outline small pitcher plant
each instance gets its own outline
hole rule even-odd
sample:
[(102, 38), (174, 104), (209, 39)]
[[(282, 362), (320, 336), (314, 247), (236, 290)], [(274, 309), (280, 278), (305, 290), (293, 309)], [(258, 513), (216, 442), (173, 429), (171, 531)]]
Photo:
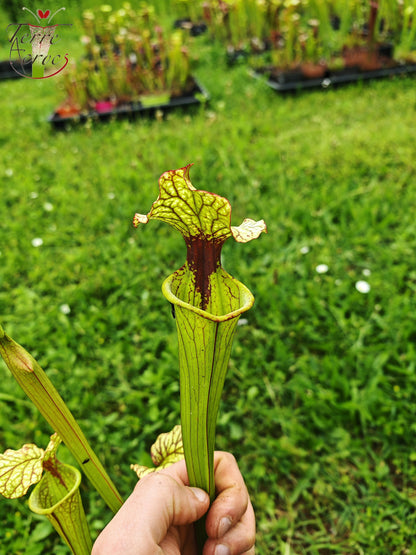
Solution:
[(37, 362), (25, 349), (6, 334), (0, 325), (0, 354), (14, 377), (25, 392), (51, 426), (60, 436), (96, 489), (110, 508), (115, 512), (121, 507), (122, 501), (121, 497), (67, 406), (43, 370)]
[(61, 463), (56, 457), (56, 452), (61, 442), (60, 437), (55, 433), (52, 437), (45, 451), (34, 444), (26, 444), (21, 449), (16, 451), (8, 449), (0, 457), (0, 492), (4, 497), (12, 499), (24, 496), (32, 485), (37, 484), (29, 499), (29, 508), (37, 514), (44, 515), (49, 519), (55, 529), (71, 550), (74, 555), (90, 555), (92, 544), (87, 522), (79, 491), (81, 480), (81, 475), (78, 469), (70, 465)]

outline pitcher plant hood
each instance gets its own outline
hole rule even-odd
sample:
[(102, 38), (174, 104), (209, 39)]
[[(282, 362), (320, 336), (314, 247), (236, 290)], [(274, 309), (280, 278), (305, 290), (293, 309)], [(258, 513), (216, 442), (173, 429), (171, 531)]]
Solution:
[[(228, 200), (214, 193), (196, 189), (192, 184), (189, 177), (189, 170), (192, 163), (182, 168), (168, 171), (162, 174), (159, 180), (160, 194), (147, 214), (135, 214), (133, 221), (134, 226), (147, 223), (151, 219), (158, 219), (171, 225), (181, 233), (184, 238), (187, 249), (187, 261), (173, 276), (171, 291), (180, 301), (191, 304), (195, 309), (206, 311), (218, 317), (240, 310), (241, 306), (240, 294), (232, 282), (236, 281), (222, 269), (220, 256), (223, 243), (232, 236), (237, 242), (244, 243), (256, 238), (263, 232), (267, 232), (264, 220), (256, 221), (247, 218), (237, 227), (231, 225), (231, 206)], [(214, 290), (221, 294), (214, 295)], [(166, 297), (166, 286), (163, 290)]]

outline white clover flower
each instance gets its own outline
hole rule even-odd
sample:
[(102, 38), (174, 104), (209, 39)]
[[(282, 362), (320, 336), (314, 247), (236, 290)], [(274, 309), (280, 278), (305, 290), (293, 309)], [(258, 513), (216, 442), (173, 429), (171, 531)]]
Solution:
[(301, 254), (305, 254), (309, 253), (310, 249), (307, 245), (300, 247), (300, 252)]
[(71, 311), (71, 309), (69, 305), (65, 303), (59, 307), (60, 312), (66, 315), (70, 313)]
[(5, 175), (8, 177), (12, 177), (14, 172), (12, 168), (7, 168), (5, 171)]
[(29, 195), (29, 196), (31, 199), (35, 199), (38, 198), (38, 193), (36, 191), (32, 191)]
[(237, 325), (241, 326), (249, 324), (248, 323), (248, 319), (244, 318), (240, 318), (237, 324)]
[(359, 293), (367, 294), (371, 289), (369, 283), (363, 280), (360, 280), (356, 282), (355, 287)]
[(115, 193), (113, 192), (109, 192), (107, 195), (108, 199), (112, 200), (115, 199)]
[(363, 275), (368, 277), (369, 276), (371, 275), (371, 270), (366, 268), (367, 269), (363, 269), (362, 271)]
[(53, 204), (49, 202), (45, 202), (43, 206), (44, 210), (50, 212), (52, 211), (54, 207), (53, 208)]
[(328, 265), (324, 264), (319, 264), (315, 269), (318, 274), (322, 274), (327, 273), (329, 269)]
[(33, 239), (32, 239), (31, 243), (33, 247), (39, 247), (43, 245), (43, 239), (38, 237)]

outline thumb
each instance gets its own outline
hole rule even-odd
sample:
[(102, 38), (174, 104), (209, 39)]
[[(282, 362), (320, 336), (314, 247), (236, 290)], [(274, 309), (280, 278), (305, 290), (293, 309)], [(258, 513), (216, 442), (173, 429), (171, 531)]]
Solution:
[(143, 509), (139, 511), (140, 517), (140, 528), (147, 531), (147, 535), (158, 545), (165, 537), (170, 527), (174, 525), (179, 526), (193, 523), (203, 516), (209, 507), (209, 495), (201, 489), (186, 486), (179, 483), (172, 477), (162, 471), (147, 475), (139, 481), (134, 493), (138, 505)]
[(209, 495), (201, 489), (186, 486), (177, 482), (174, 478), (160, 471), (148, 475), (140, 479), (133, 492), (109, 524), (102, 532), (94, 544), (92, 555), (112, 555), (119, 554), (128, 555), (140, 552), (144, 554), (155, 553), (155, 550), (164, 539), (171, 526), (189, 524), (194, 522), (203, 516), (209, 507)]
[[(147, 477), (147, 480), (142, 479), (141, 489), (139, 486), (139, 493), (143, 503), (147, 498), (147, 512), (145, 519), (148, 523), (151, 530), (153, 522), (158, 530), (163, 530), (162, 539), (171, 525), (179, 526), (193, 523), (202, 517), (207, 511), (209, 507), (209, 495), (202, 489), (193, 487), (189, 487), (179, 483), (172, 477), (162, 473), (156, 473)], [(156, 539), (156, 533), (152, 535)], [(162, 527), (159, 525), (163, 523)]]
[(195, 487), (182, 486), (178, 484), (179, 488), (178, 495), (172, 498), (172, 511), (171, 515), (172, 519), (172, 525), (181, 525), (190, 524), (200, 519), (207, 511), (209, 507), (209, 495), (202, 489)]

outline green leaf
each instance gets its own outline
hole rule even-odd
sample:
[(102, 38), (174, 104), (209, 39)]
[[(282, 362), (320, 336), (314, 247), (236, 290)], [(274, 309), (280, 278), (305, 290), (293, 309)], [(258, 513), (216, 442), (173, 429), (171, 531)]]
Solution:
[(5, 497), (11, 499), (21, 497), (26, 494), (30, 486), (40, 481), (43, 471), (43, 467), (44, 451), (33, 444), (27, 444), (17, 451), (9, 449), (4, 452), (0, 457), (0, 493)]
[(38, 523), (30, 534), (30, 538), (33, 543), (40, 542), (49, 536), (53, 532), (53, 528), (48, 520), (45, 519), (44, 521)]

